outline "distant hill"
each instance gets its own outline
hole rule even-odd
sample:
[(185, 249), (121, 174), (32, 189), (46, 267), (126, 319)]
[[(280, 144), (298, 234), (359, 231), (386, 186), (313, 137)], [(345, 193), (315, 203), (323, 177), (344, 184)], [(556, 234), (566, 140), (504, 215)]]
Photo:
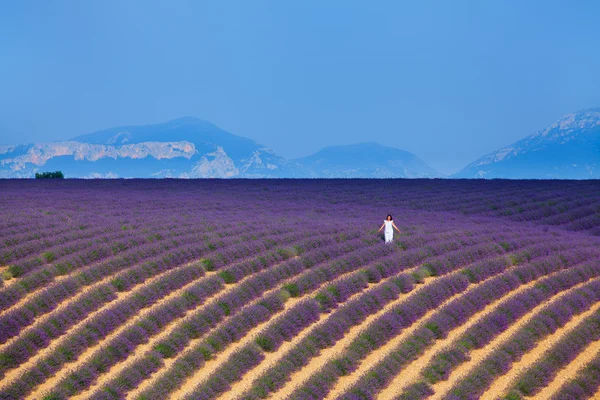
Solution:
[(600, 178), (600, 108), (584, 110), (566, 115), (547, 128), (539, 131), (511, 145), (480, 158), (467, 166), (453, 177), (459, 178), (501, 178), (522, 179), (526, 178), (545, 179), (595, 179)]
[(75, 137), (68, 141), (0, 147), (0, 178), (30, 178), (40, 171), (62, 171), (67, 178), (163, 178), (167, 177), (180, 178), (315, 178), (319, 177), (338, 178), (410, 178), (439, 176), (440, 175), (411, 153), (371, 143), (326, 148), (311, 156), (291, 161), (285, 159), (270, 149), (250, 139), (238, 136), (219, 128), (210, 122), (190, 117), (186, 117), (154, 125), (117, 127)]
[(303, 177), (311, 175), (300, 167), (286, 160), (268, 148), (246, 138), (237, 136), (219, 128), (211, 123), (197, 118), (186, 117), (155, 125), (117, 127), (79, 136), (65, 142), (38, 143), (0, 148), (0, 177), (32, 177), (38, 170), (62, 170), (66, 177), (92, 178), (97, 177), (111, 178), (122, 177), (160, 178), (167, 177), (190, 178), (228, 178), (233, 177), (258, 178)]
[(376, 143), (361, 143), (359, 144), (327, 147), (310, 156), (292, 160), (306, 169), (312, 171), (315, 177), (322, 178), (428, 178), (442, 176), (440, 174), (412, 153), (398, 149), (384, 146)]
[[(61, 170), (67, 178), (316, 178), (431, 178), (443, 176), (411, 152), (372, 143), (326, 147), (314, 154), (293, 160), (287, 160), (268, 148), (250, 139), (232, 134), (207, 121), (191, 117), (185, 117), (154, 125), (117, 127), (75, 137), (69, 141), (27, 144), (0, 147), (0, 178), (33, 178), (36, 172)], [(600, 179), (600, 107), (568, 114), (547, 128), (539, 131), (513, 144), (478, 159), (453, 176), (457, 178), (560, 179)]]

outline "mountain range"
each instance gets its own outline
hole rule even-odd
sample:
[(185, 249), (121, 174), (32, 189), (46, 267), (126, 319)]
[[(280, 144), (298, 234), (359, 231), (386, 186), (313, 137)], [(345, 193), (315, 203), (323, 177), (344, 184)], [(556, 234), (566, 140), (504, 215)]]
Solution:
[(66, 177), (95, 178), (139, 177), (144, 178), (231, 178), (235, 177), (260, 178), (304, 177), (308, 173), (299, 166), (286, 160), (271, 150), (249, 139), (232, 134), (206, 121), (196, 118), (186, 117), (160, 124), (143, 126), (128, 126), (113, 128), (75, 137), (69, 141), (46, 143), (38, 143), (0, 148), (0, 177), (31, 177), (39, 170), (62, 170)]
[(410, 152), (370, 142), (351, 145), (326, 147), (314, 154), (309, 156), (292, 160), (320, 178), (426, 178), (441, 177), (440, 173), (433, 169), (422, 160)]
[[(185, 117), (154, 125), (117, 127), (75, 137), (67, 141), (18, 145), (0, 147), (0, 178), (32, 178), (36, 172), (61, 170), (69, 178), (360, 178), (434, 178), (443, 176), (412, 153), (374, 143), (362, 143), (351, 145), (326, 147), (312, 155), (291, 160), (287, 160), (268, 148), (250, 139), (232, 134), (207, 121), (191, 117)], [(552, 125), (506, 147), (484, 156), (468, 165), (451, 178), (542, 178), (581, 179), (600, 178), (600, 109), (589, 109), (566, 115)]]
[(600, 108), (593, 108), (565, 115), (549, 127), (541, 130), (514, 143), (482, 157), (468, 165), (453, 177), (461, 178), (498, 178), (521, 179), (594, 179), (600, 178)]
[(31, 178), (36, 172), (60, 170), (66, 177), (85, 178), (309, 178), (336, 177), (391, 178), (416, 177), (435, 177), (440, 175), (416, 156), (407, 152), (373, 143), (366, 143), (349, 146), (338, 146), (326, 148), (312, 156), (293, 160), (286, 160), (270, 149), (250, 139), (232, 134), (207, 121), (190, 117), (185, 117), (160, 124), (143, 126), (128, 126), (113, 128), (75, 137), (68, 141), (0, 147), (0, 178)]

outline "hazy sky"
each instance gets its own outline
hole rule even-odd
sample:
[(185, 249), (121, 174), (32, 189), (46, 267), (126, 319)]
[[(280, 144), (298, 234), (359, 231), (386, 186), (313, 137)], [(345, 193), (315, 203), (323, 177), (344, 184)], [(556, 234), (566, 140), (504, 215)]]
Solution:
[(146, 0), (82, 1), (3, 1), (0, 8), (0, 144), (61, 140), (100, 129), (129, 124), (150, 124), (188, 115), (206, 119), (231, 132), (254, 139), (288, 158), (307, 155), (327, 145), (373, 141), (411, 151), (442, 172), (450, 173), (481, 156), (549, 125), (565, 113), (600, 105), (600, 1), (535, 1), (517, 0), (377, 1), (319, 0), (275, 1), (150, 1)]

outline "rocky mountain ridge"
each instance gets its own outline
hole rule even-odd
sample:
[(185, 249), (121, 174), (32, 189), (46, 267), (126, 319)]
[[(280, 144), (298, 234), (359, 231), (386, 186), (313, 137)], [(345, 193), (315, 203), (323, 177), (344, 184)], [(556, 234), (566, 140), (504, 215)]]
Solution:
[(512, 144), (482, 157), (471, 163), (453, 177), (461, 178), (498, 178), (521, 179), (595, 179), (600, 177), (600, 108), (593, 108), (565, 115), (547, 128), (543, 129)]
[[(320, 169), (314, 170), (298, 161), (285, 159), (272, 150), (249, 139), (235, 135), (221, 129), (207, 121), (190, 117), (185, 117), (161, 124), (142, 126), (132, 126), (118, 127), (76, 137), (69, 141), (0, 147), (0, 178), (32, 178), (38, 171), (62, 170), (66, 177), (77, 178), (300, 178), (335, 177), (369, 177), (376, 178), (434, 176), (433, 170), (421, 161), (417, 168), (424, 168), (420, 172), (411, 164), (416, 157), (410, 153), (378, 145), (376, 153), (372, 145), (364, 144), (358, 152), (371, 153), (368, 167), (361, 159), (355, 157), (347, 159), (345, 167), (323, 173)], [(387, 149), (388, 158), (377, 161), (377, 154), (381, 155), (382, 149)]]
[[(79, 136), (67, 141), (0, 147), (0, 178), (32, 178), (36, 172), (62, 170), (66, 177), (77, 178), (432, 178), (443, 176), (412, 153), (372, 143), (326, 147), (312, 155), (292, 160), (287, 160), (268, 148), (250, 139), (232, 134), (207, 121), (190, 117), (184, 117), (161, 124), (117, 127)], [(512, 144), (484, 156), (469, 164), (451, 178), (566, 179), (600, 179), (600, 107), (567, 114), (548, 127)]]

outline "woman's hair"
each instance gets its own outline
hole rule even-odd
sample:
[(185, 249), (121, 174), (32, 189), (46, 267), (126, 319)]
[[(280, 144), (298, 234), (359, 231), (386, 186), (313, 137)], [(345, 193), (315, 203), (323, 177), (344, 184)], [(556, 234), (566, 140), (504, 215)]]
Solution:
[(387, 221), (389, 216), (389, 220), (393, 221), (393, 219), (392, 215), (388, 214), (386, 218)]

